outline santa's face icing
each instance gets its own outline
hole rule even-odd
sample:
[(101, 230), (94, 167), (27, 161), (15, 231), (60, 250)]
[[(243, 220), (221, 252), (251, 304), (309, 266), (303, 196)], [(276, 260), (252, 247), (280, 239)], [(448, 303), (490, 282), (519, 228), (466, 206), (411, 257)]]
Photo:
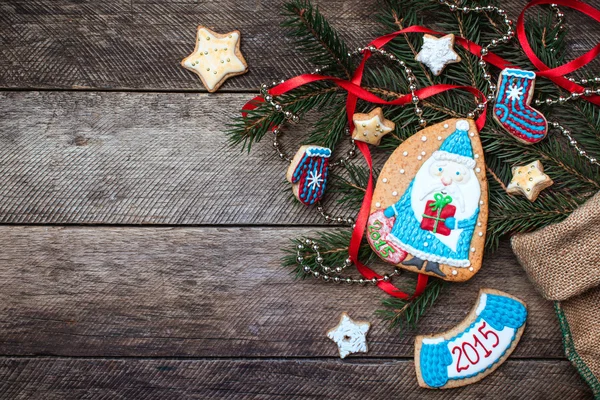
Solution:
[(467, 183), (470, 178), (469, 170), (463, 165), (449, 160), (435, 160), (429, 168), (429, 173), (434, 179), (437, 177), (443, 186), (449, 186), (453, 184), (461, 185)]

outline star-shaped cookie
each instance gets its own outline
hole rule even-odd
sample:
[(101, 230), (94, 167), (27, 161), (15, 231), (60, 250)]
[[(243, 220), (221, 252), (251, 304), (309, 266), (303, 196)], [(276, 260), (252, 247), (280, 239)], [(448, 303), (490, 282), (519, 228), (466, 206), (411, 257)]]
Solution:
[(360, 352), (367, 352), (368, 348), (366, 340), (367, 333), (370, 327), (370, 323), (363, 321), (354, 321), (344, 312), (341, 317), (340, 322), (336, 327), (327, 332), (327, 337), (334, 341), (338, 346), (340, 358), (344, 358), (350, 354)]
[(352, 136), (354, 140), (362, 141), (374, 145), (379, 145), (382, 137), (393, 131), (395, 127), (395, 123), (384, 118), (382, 109), (379, 106), (367, 114), (361, 113), (355, 113), (353, 116), (353, 120), (355, 127)]
[(423, 35), (423, 45), (420, 52), (417, 55), (415, 59), (428, 67), (435, 76), (439, 76), (447, 64), (456, 63), (461, 62), (461, 57), (455, 52), (453, 47), (455, 38), (453, 34), (446, 35), (440, 38), (427, 34)]
[(511, 194), (521, 194), (526, 196), (531, 202), (535, 201), (540, 192), (554, 183), (550, 177), (543, 172), (543, 167), (540, 161), (538, 160), (527, 165), (518, 167), (513, 167), (512, 170), (513, 176), (507, 188), (507, 192)]
[(198, 26), (195, 49), (190, 55), (182, 60), (181, 65), (188, 70), (192, 71), (198, 75), (209, 92), (214, 92), (230, 77), (243, 74), (247, 71), (247, 64), (240, 50), (240, 32), (236, 30), (225, 34), (218, 34), (203, 26)]

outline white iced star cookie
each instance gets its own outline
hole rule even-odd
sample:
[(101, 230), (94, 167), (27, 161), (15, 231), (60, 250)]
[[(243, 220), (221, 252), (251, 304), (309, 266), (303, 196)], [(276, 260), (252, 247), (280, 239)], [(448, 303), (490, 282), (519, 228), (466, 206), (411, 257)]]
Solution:
[(353, 120), (355, 127), (352, 136), (354, 140), (362, 141), (374, 145), (379, 145), (382, 137), (393, 131), (395, 127), (395, 123), (384, 118), (382, 110), (379, 106), (367, 114), (359, 113), (355, 113), (353, 116)]
[(513, 176), (507, 188), (507, 192), (511, 194), (521, 194), (527, 197), (528, 200), (535, 201), (540, 192), (554, 183), (550, 177), (543, 172), (543, 167), (540, 161), (538, 160), (527, 165), (519, 167), (513, 167), (512, 170)]
[(218, 34), (203, 26), (198, 26), (195, 49), (190, 55), (182, 60), (181, 65), (185, 68), (197, 74), (209, 92), (214, 92), (230, 77), (243, 74), (247, 71), (247, 64), (240, 50), (240, 32), (236, 30), (225, 34)]
[(439, 38), (428, 34), (423, 35), (423, 45), (420, 52), (417, 55), (415, 59), (428, 67), (435, 76), (439, 76), (447, 64), (456, 63), (461, 62), (461, 58), (453, 49), (455, 37), (452, 33)]
[(327, 337), (334, 341), (338, 346), (340, 358), (344, 358), (350, 354), (360, 352), (367, 352), (368, 348), (366, 338), (367, 333), (370, 327), (370, 323), (363, 321), (354, 321), (344, 312), (341, 317), (340, 322), (336, 327), (327, 332)]

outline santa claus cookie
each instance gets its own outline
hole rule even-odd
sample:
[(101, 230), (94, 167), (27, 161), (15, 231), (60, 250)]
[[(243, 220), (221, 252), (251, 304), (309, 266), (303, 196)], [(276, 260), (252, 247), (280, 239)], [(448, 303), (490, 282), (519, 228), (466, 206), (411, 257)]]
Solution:
[(435, 389), (443, 389), (463, 386), (480, 380), (494, 371), (508, 358), (517, 345), (525, 328), (527, 313), (526, 305), (520, 300), (506, 293), (491, 289), (482, 289), (479, 294), (478, 301), (465, 320), (451, 330), (437, 335), (417, 336), (415, 343), (415, 366), (420, 387)]
[(405, 269), (442, 278), (449, 281), (467, 281), (480, 269), (483, 257), (488, 211), (487, 197), (488, 193), (483, 152), (477, 129), (472, 120), (452, 119), (424, 129), (411, 137), (395, 150), (381, 171), (373, 197), (368, 227), (368, 232), (379, 232), (383, 234), (367, 235), (373, 249), (382, 259)]

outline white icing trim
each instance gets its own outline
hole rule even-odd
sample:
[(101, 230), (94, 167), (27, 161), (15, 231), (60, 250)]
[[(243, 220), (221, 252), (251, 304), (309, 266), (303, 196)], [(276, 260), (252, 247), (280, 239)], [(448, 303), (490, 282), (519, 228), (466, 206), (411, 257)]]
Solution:
[(470, 126), (467, 120), (458, 120), (456, 124), (456, 129), (464, 131), (466, 131), (468, 130)]
[(456, 154), (438, 150), (433, 153), (434, 159), (439, 160), (446, 160), (451, 161), (465, 165), (467, 168), (472, 169), (475, 167), (476, 163), (474, 159)]
[(477, 314), (475, 315), (480, 315), (481, 313), (484, 309), (486, 305), (487, 301), (487, 295), (488, 294), (484, 293), (480, 297), (478, 306), (475, 312)]
[(471, 265), (470, 260), (458, 260), (445, 257), (438, 256), (434, 254), (427, 253), (414, 248), (413, 247), (402, 242), (394, 235), (391, 232), (387, 237), (395, 244), (403, 250), (416, 257), (422, 259), (434, 262), (436, 262), (456, 267), (463, 268), (469, 267)]
[(440, 337), (432, 338), (423, 338), (422, 340), (422, 344), (437, 344), (441, 343), (445, 341), (443, 337), (441, 335)]

